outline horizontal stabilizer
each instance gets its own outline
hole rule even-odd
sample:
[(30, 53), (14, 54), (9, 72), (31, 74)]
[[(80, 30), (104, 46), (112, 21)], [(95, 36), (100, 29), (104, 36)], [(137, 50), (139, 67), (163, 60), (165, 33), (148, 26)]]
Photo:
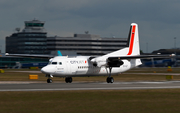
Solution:
[(138, 59), (142, 59), (155, 58), (167, 58), (176, 57), (173, 55), (135, 55), (133, 56), (126, 56), (112, 57), (108, 57), (108, 60), (111, 61), (122, 60), (127, 59), (125, 60)]

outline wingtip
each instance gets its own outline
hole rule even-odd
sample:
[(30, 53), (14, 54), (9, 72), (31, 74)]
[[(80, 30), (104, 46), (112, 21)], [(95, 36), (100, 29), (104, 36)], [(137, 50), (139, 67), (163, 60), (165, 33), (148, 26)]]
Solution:
[(5, 53), (6, 56), (10, 54), (9, 53)]
[(176, 56), (176, 54), (172, 54), (170, 55), (171, 57)]

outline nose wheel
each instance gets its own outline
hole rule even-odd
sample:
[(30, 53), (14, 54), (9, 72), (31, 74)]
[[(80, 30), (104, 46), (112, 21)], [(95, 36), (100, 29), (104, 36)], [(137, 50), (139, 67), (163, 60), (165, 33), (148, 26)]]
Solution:
[(52, 79), (49, 79), (54, 76), (47, 74), (46, 75), (47, 78), (48, 76), (47, 83), (52, 83)]
[(47, 83), (52, 83), (52, 79), (47, 79)]

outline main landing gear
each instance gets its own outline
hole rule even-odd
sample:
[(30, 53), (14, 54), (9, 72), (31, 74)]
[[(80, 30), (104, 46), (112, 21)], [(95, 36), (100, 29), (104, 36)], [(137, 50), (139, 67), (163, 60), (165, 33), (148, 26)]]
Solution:
[(71, 83), (72, 81), (72, 77), (66, 77), (65, 80), (66, 83)]
[(114, 81), (113, 77), (107, 77), (106, 81), (108, 82), (106, 83), (113, 83)]
[(114, 81), (113, 77), (111, 77), (111, 73), (112, 67), (109, 67), (109, 74), (106, 80), (108, 84), (109, 83), (113, 83)]

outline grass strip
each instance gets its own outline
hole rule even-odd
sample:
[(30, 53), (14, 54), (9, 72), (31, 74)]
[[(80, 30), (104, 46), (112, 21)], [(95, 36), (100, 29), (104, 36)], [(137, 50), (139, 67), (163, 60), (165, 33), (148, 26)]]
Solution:
[(3, 113), (40, 113), (55, 113), (59, 112), (66, 113), (72, 112), (71, 113), (83, 112), (88, 113), (96, 112), (101, 113), (133, 113), (131, 112), (140, 113), (155, 113), (153, 112), (162, 113), (180, 113), (180, 100), (179, 102), (180, 96), (180, 89), (157, 89), (155, 90), (129, 90), (95, 91), (47, 91), (39, 92), (41, 91), (33, 92), (0, 92), (0, 112)]

